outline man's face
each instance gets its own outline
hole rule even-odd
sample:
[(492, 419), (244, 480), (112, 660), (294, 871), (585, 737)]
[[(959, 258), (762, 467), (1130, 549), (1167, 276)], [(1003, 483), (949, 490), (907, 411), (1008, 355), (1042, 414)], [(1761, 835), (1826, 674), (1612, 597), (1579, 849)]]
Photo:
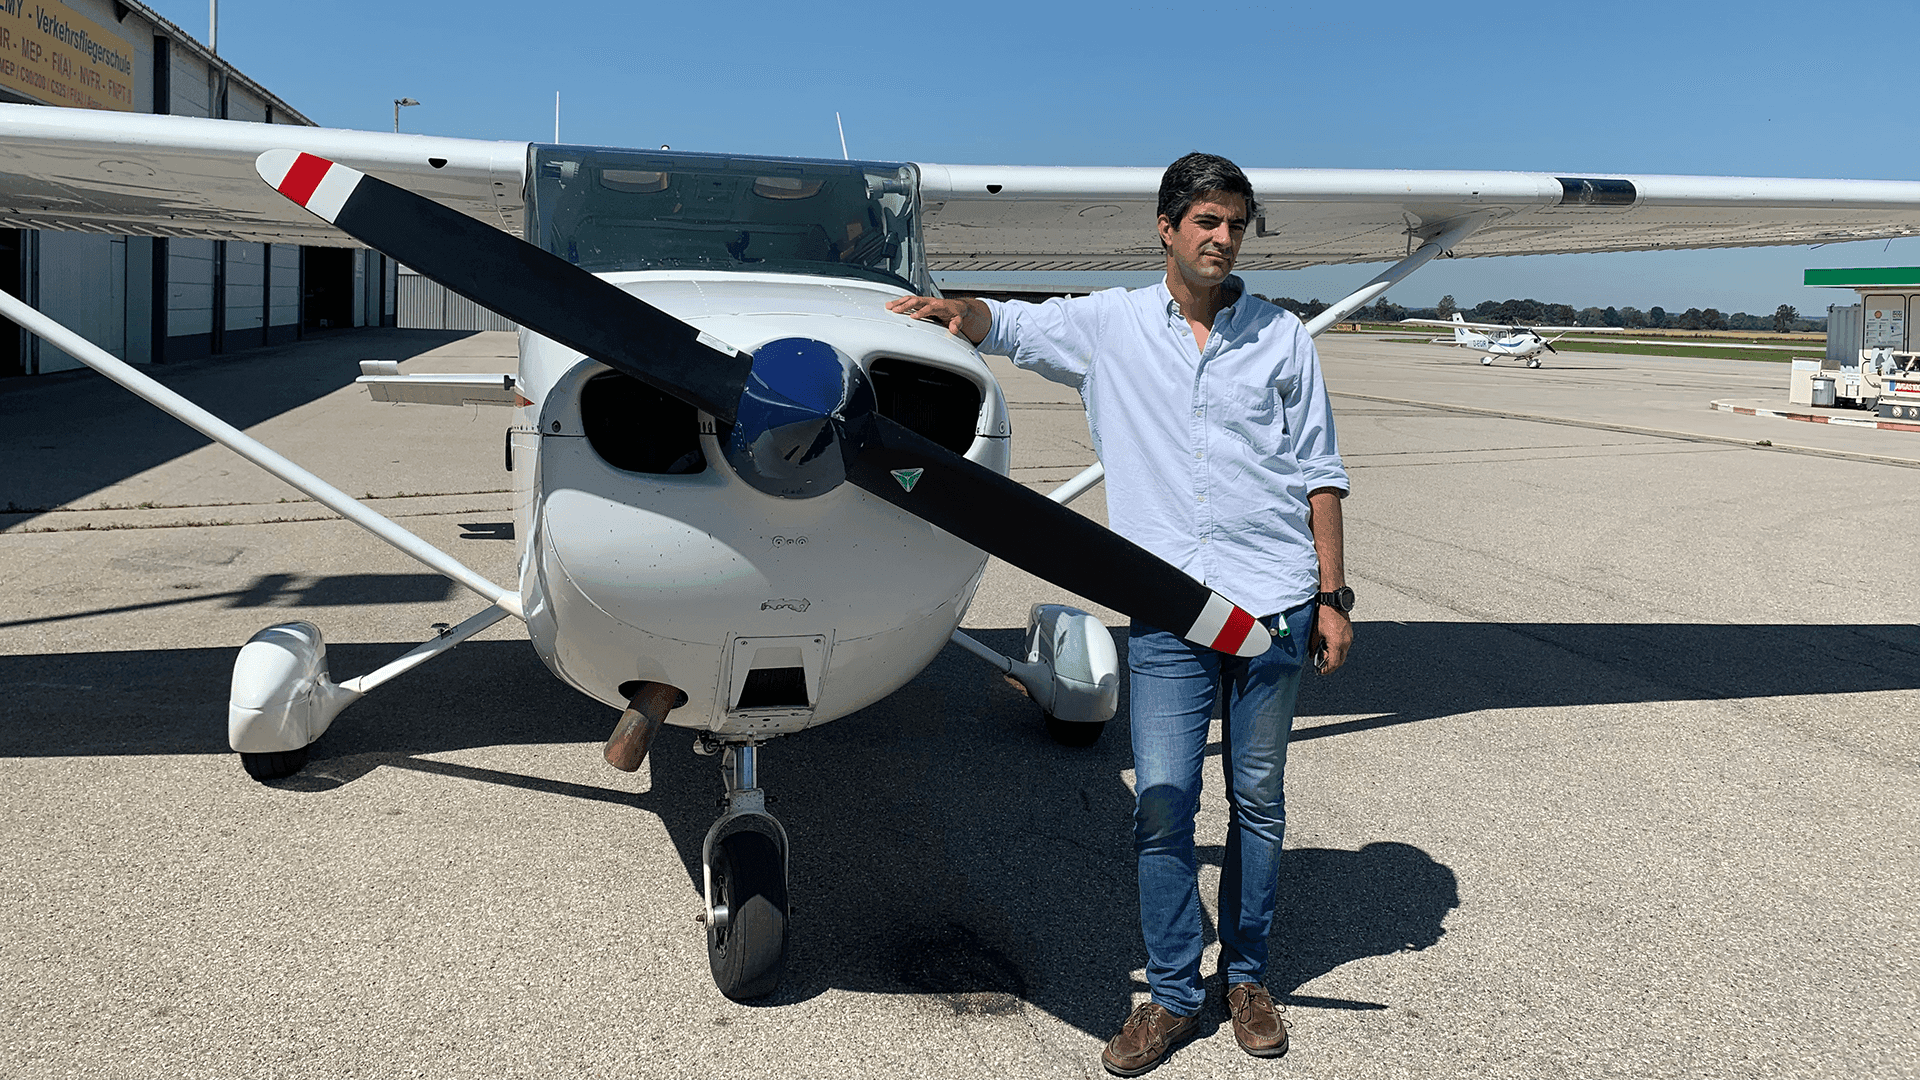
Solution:
[(1167, 249), (1170, 270), (1178, 273), (1191, 285), (1206, 288), (1220, 285), (1232, 270), (1247, 226), (1248, 214), (1245, 200), (1238, 194), (1214, 190), (1198, 197), (1177, 226), (1163, 215), (1157, 219), (1160, 235)]

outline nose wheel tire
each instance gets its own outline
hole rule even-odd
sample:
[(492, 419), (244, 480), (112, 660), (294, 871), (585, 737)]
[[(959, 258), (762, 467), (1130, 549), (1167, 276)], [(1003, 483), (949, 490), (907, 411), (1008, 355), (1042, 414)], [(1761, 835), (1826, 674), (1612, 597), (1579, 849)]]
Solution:
[(1528, 361), (1528, 368), (1537, 369), (1541, 367), (1541, 362), (1537, 359), (1532, 359)]
[(714, 892), (714, 913), (707, 925), (710, 968), (719, 991), (730, 1000), (746, 1000), (766, 995), (776, 989), (784, 972), (790, 911), (781, 856), (773, 840), (758, 832), (741, 832), (726, 837), (717, 845), (711, 869)]
[(1047, 733), (1056, 744), (1067, 747), (1082, 748), (1093, 746), (1100, 739), (1107, 722), (1080, 722), (1063, 720), (1048, 713), (1044, 718)]
[(243, 766), (249, 775), (256, 780), (263, 782), (285, 778), (297, 772), (308, 762), (309, 748), (303, 747), (295, 750), (278, 752), (244, 752), (240, 754)]

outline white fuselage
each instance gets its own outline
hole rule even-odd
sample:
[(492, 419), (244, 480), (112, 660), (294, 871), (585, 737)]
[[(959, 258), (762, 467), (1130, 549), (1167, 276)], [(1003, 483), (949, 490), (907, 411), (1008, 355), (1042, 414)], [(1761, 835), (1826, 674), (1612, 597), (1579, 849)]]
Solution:
[(1498, 356), (1527, 357), (1539, 352), (1545, 347), (1545, 341), (1539, 335), (1529, 331), (1518, 331), (1497, 335), (1460, 328), (1455, 330), (1455, 344)]
[[(561, 679), (611, 706), (622, 707), (637, 680), (670, 684), (688, 696), (666, 721), (732, 738), (790, 733), (845, 715), (885, 696), (916, 675), (948, 641), (973, 596), (985, 566), (985, 553), (847, 483), (808, 500), (773, 497), (746, 484), (725, 461), (711, 416), (697, 418), (706, 468), (687, 475), (630, 472), (607, 463), (584, 434), (579, 398), (584, 384), (607, 367), (523, 330), (518, 387), (532, 403), (520, 408), (510, 436), (522, 597), (535, 650)], [(786, 336), (827, 341), (864, 368), (887, 357), (959, 374), (979, 389), (980, 405), (968, 458), (1004, 474), (1008, 466), (1009, 434), (1004, 397), (976, 352), (943, 329), (887, 313), (882, 304), (904, 290), (859, 281), (764, 274), (627, 272), (606, 279), (744, 351)]]

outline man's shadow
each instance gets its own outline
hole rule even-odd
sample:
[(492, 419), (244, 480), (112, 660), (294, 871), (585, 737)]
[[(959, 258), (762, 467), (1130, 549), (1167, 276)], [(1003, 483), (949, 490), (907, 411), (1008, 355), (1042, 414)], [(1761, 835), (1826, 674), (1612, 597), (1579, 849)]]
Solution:
[(1397, 842), (1373, 842), (1355, 851), (1319, 848), (1286, 849), (1280, 861), (1278, 901), (1271, 947), (1268, 986), (1290, 1004), (1324, 1008), (1383, 1009), (1385, 1005), (1299, 994), (1299, 988), (1355, 959), (1428, 949), (1444, 935), (1444, 919), (1461, 903), (1455, 873), (1416, 846)]

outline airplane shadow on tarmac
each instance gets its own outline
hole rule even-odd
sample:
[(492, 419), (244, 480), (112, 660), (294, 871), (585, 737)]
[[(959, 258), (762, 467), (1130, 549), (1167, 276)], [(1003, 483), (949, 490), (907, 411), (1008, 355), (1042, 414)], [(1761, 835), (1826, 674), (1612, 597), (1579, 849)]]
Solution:
[[(1121, 774), (1131, 766), (1124, 710), (1094, 748), (1064, 749), (1048, 741), (1035, 707), (991, 669), (952, 647), (900, 692), (848, 718), (768, 745), (761, 765), (772, 808), (793, 836), (795, 934), (788, 978), (766, 1006), (808, 999), (830, 988), (917, 994), (957, 1015), (1009, 1013), (1028, 1003), (1102, 1038), (1126, 1011), (1144, 955), (1138, 939), (1130, 821), (1132, 795)], [(1357, 659), (1336, 677), (1306, 680), (1295, 740), (1356, 736), (1371, 728), (1494, 709), (1920, 688), (1920, 628), (1905, 625), (1837, 626), (1407, 623), (1360, 623)], [(601, 742), (616, 713), (559, 685), (522, 641), (475, 641), (355, 704), (316, 746), (308, 769), (280, 785), (290, 791), (333, 789), (383, 765), (633, 807), (661, 818), (697, 896), (700, 847), (719, 792), (717, 760), (691, 754), (691, 733), (669, 726), (658, 739), (644, 782), (610, 774), (602, 787), (436, 761), (423, 756), (488, 745)], [(223, 718), (233, 648), (0, 657), (0, 682), (11, 694), (0, 714), (0, 756), (226, 753)], [(1293, 847), (1281, 860), (1282, 893), (1269, 984), (1300, 1007), (1384, 1008), (1295, 993), (1315, 978), (1355, 959), (1432, 946), (1462, 896), (1453, 872), (1413, 845), (1379, 841), (1355, 851)], [(330, 645), (332, 668), (341, 677), (369, 670), (409, 645)], [(1019, 647), (1017, 628), (977, 633), (1002, 651)], [(1202, 861), (1219, 862), (1218, 843), (1199, 849)]]
[[(61, 506), (206, 445), (209, 439), (92, 371), (79, 370), (0, 383), (0, 425), (16, 455), (0, 492), (0, 512), (37, 512)], [(405, 359), (467, 337), (475, 332), (387, 329), (312, 332), (298, 344), (253, 349), (145, 370), (172, 388), (242, 430), (350, 386), (360, 373), (359, 360), (371, 358)]]

